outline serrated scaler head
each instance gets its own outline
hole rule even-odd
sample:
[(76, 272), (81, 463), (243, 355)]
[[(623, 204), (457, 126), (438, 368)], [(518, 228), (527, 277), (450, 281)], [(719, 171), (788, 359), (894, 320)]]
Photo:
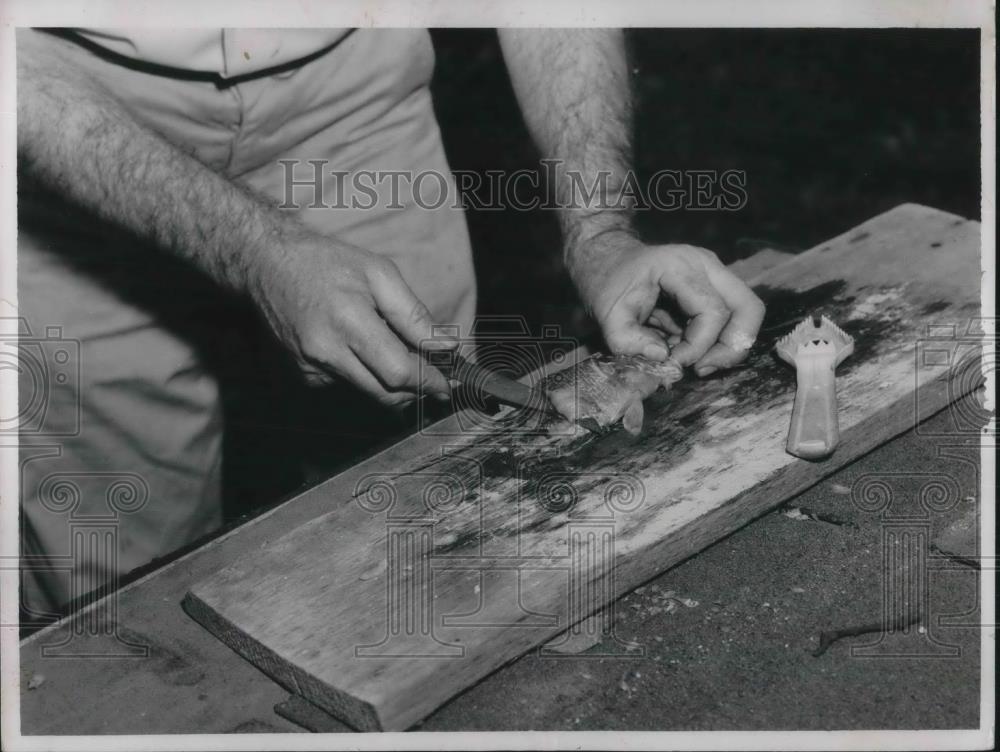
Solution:
[(802, 351), (830, 351), (837, 366), (854, 351), (854, 339), (825, 316), (810, 316), (797, 325), (793, 330), (776, 342), (775, 349), (778, 355), (787, 362), (794, 365), (796, 356)]

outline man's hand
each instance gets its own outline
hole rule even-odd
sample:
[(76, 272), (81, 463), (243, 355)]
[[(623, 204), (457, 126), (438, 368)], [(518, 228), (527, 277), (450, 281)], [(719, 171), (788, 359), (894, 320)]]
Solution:
[(138, 122), (112, 93), (73, 63), (71, 43), (40, 32), (21, 29), (18, 35), (18, 154), (22, 175), (61, 193), (101, 218), (131, 230), (158, 247), (198, 266), (223, 286), (253, 296), (281, 340), (292, 350), (312, 381), (325, 381), (337, 374), (387, 404), (397, 405), (413, 399), (417, 390), (447, 396), (449, 387), (443, 376), (412, 352), (431, 334), (430, 317), (391, 261), (306, 229), (296, 218), (216, 173)]
[(442, 340), (430, 340), (432, 321), (429, 311), (410, 289), (391, 260), (304, 230), (266, 249), (252, 276), (251, 293), (281, 341), (292, 351), (310, 383), (328, 383), (335, 375), (347, 380), (388, 406), (399, 406), (415, 399), (420, 394), (432, 394), (444, 400), (451, 396), (447, 380), (414, 351), (424, 346), (449, 347), (455, 343)]
[[(629, 236), (604, 234), (592, 241), (589, 248), (577, 256), (584, 261), (571, 270), (587, 306), (600, 325), (609, 347), (616, 353), (639, 354), (658, 360), (666, 359), (670, 345), (670, 355), (682, 365), (693, 365), (698, 376), (706, 376), (719, 369), (733, 366), (744, 358), (755, 339), (764, 315), (764, 305), (745, 283), (725, 268), (712, 252), (698, 247), (677, 244), (654, 246), (646, 245)], [(661, 304), (661, 294), (669, 299), (687, 320), (679, 323)]]
[[(624, 36), (619, 29), (503, 29), (498, 32), (511, 80), (527, 124), (544, 157), (557, 160), (567, 177), (573, 173), (598, 189), (582, 204), (565, 178), (552, 186), (564, 208), (559, 214), (564, 234), (566, 264), (586, 304), (599, 323), (611, 350), (621, 353), (644, 354), (655, 359), (667, 358), (667, 345), (674, 345), (672, 356), (683, 365), (691, 365), (703, 376), (741, 361), (755, 338), (765, 311), (762, 302), (708, 250), (685, 245), (646, 246), (632, 236), (629, 201), (622, 205), (619, 196), (631, 163), (632, 102)], [(680, 324), (659, 304), (661, 293), (671, 300), (686, 320)]]

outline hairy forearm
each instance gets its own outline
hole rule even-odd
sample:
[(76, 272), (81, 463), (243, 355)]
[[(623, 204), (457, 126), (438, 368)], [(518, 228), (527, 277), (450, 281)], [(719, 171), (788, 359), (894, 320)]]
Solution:
[[(560, 218), (565, 238), (566, 260), (571, 272), (586, 260), (588, 241), (604, 233), (630, 231), (630, 205), (618, 199), (631, 162), (632, 101), (624, 37), (620, 30), (588, 29), (500, 29), (500, 41), (515, 92), (530, 131), (544, 158), (559, 160), (560, 177), (554, 189), (561, 207)], [(599, 187), (592, 200), (581, 206), (581, 197), (595, 185)]]
[(64, 42), (33, 31), (18, 36), (18, 165), (24, 175), (68, 197), (71, 201), (102, 218), (127, 229), (166, 250), (190, 260), (226, 287), (249, 292), (253, 284), (252, 266), (254, 258), (287, 223), (288, 219), (139, 123), (115, 97), (90, 76), (72, 65), (63, 53)]
[[(567, 268), (588, 310), (600, 324), (606, 342), (613, 352), (639, 354), (658, 361), (670, 357), (704, 377), (743, 360), (765, 313), (761, 301), (708, 250), (680, 244), (645, 245), (633, 234), (627, 205), (619, 205), (618, 196), (631, 196), (639, 188), (630, 180), (632, 115), (628, 65), (622, 32), (608, 30), (544, 31), (503, 30), (500, 35), (512, 82), (528, 126), (544, 156), (564, 161), (567, 174), (577, 171), (585, 180), (608, 176), (603, 205), (561, 209)], [(659, 304), (664, 294), (676, 304), (675, 311), (684, 317), (683, 327)], [(564, 204), (573, 178), (558, 185), (560, 204)]]
[[(18, 150), (20, 177), (44, 184), (95, 215), (119, 225), (200, 267), (223, 285), (249, 295), (310, 383), (324, 384), (343, 379), (386, 405), (402, 405), (424, 394), (450, 395), (448, 381), (417, 354), (433, 330), (430, 312), (409, 287), (392, 260), (307, 227), (292, 212), (284, 212), (218, 174), (137, 121), (121, 103), (97, 81), (75, 69), (65, 55), (65, 41), (32, 32), (18, 36)], [(457, 343), (441, 339), (432, 346), (452, 347)]]

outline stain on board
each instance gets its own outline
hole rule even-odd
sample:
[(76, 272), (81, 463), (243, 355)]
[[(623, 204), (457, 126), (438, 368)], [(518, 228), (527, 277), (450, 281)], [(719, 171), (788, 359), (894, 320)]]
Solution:
[(950, 307), (952, 305), (947, 301), (939, 300), (927, 304), (922, 307), (921, 312), (924, 315), (929, 315), (943, 311)]
[(804, 290), (790, 290), (786, 288), (773, 287), (763, 284), (754, 287), (754, 291), (766, 304), (766, 311), (759, 335), (757, 348), (764, 347), (769, 348), (771, 343), (766, 342), (768, 337), (782, 336), (791, 328), (808, 315), (824, 312), (835, 303), (844, 304), (854, 301), (854, 296), (843, 296), (848, 284), (842, 279), (834, 279)]
[[(695, 448), (731, 442), (733, 436), (726, 429), (714, 430), (717, 425), (733, 426), (769, 410), (788, 407), (795, 388), (795, 371), (774, 356), (773, 343), (808, 315), (827, 314), (855, 339), (855, 352), (838, 367), (838, 377), (847, 376), (872, 358), (908, 344), (903, 332), (910, 331), (916, 318), (948, 309), (947, 301), (914, 302), (905, 294), (904, 285), (849, 287), (844, 279), (834, 279), (799, 291), (759, 284), (755, 290), (768, 306), (760, 335), (742, 366), (700, 380), (689, 375), (665, 391), (656, 393), (645, 401), (646, 421), (638, 438), (616, 428), (602, 434), (548, 435), (543, 430), (558, 418), (544, 416), (537, 432), (525, 431), (526, 421), (539, 418), (506, 414), (492, 433), (467, 438), (444, 458), (436, 457), (420, 469), (456, 472), (456, 460), (465, 460), (464, 478), (479, 474), (476, 483), (470, 483), (465, 505), (454, 508), (440, 524), (448, 533), (434, 549), (434, 555), (480, 554), (485, 539), (513, 538), (526, 533), (556, 530), (570, 523), (581, 505), (592, 511), (598, 507), (613, 480), (663, 472), (686, 461)], [(556, 384), (571, 376), (572, 368), (549, 377)], [(705, 468), (702, 480), (708, 484), (720, 468)], [(511, 525), (511, 505), (518, 505), (517, 522)], [(551, 487), (561, 482), (560, 496)], [(639, 517), (657, 510), (639, 510)]]

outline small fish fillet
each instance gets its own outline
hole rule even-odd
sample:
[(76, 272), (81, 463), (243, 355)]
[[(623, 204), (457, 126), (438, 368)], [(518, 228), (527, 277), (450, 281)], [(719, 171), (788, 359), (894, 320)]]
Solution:
[(592, 418), (603, 428), (621, 420), (626, 430), (635, 436), (641, 431), (644, 419), (643, 400), (661, 388), (668, 388), (683, 375), (680, 365), (670, 359), (665, 362), (652, 361), (641, 356), (614, 356), (596, 355), (584, 361), (573, 368), (555, 375), (543, 386), (553, 407), (570, 421)]

